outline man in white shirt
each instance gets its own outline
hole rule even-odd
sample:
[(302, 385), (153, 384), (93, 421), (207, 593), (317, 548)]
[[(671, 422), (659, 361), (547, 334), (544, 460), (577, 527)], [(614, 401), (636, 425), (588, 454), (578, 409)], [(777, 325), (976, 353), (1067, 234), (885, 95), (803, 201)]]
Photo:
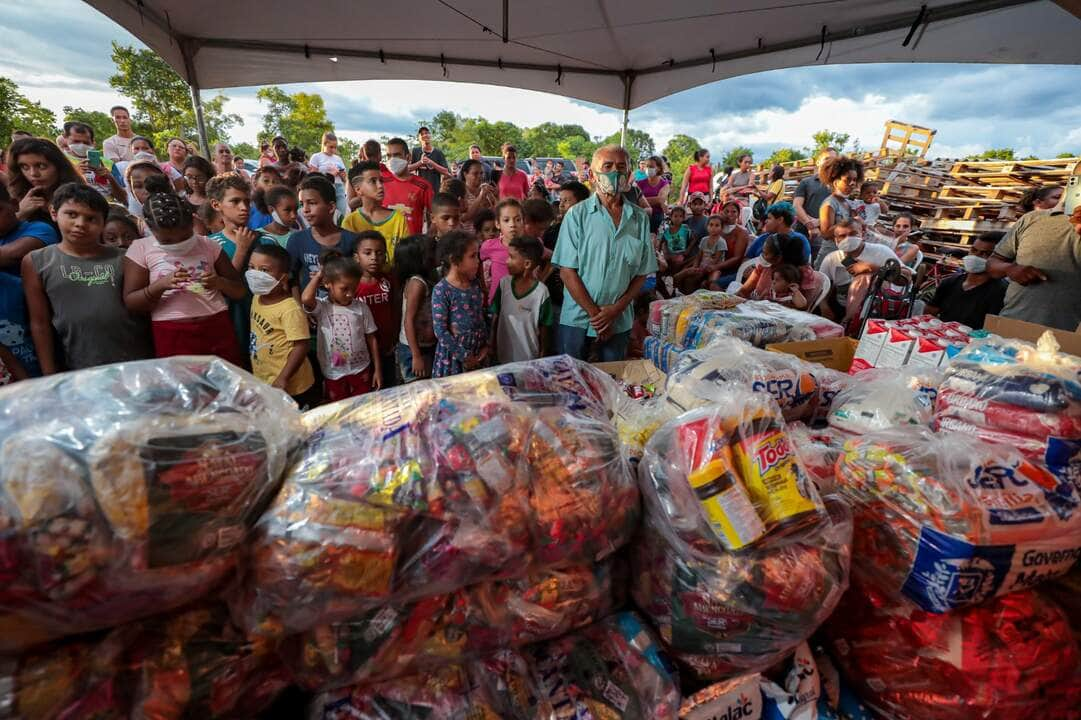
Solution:
[(116, 134), (106, 139), (103, 143), (102, 150), (105, 157), (112, 162), (133, 160), (133, 154), (131, 150), (132, 141), (135, 135), (132, 129), (130, 114), (127, 108), (122, 106), (114, 106), (109, 111), (117, 131)]
[[(884, 245), (865, 243), (862, 237), (862, 226), (856, 220), (842, 220), (835, 225), (835, 239), (838, 249), (830, 253), (823, 259), (819, 270), (830, 278), (834, 291), (821, 306), (823, 315), (838, 322), (850, 320), (856, 313), (868, 287), (870, 278), (889, 260), (899, 261), (896, 254), (888, 247)], [(907, 267), (900, 270), (906, 274), (911, 274)]]

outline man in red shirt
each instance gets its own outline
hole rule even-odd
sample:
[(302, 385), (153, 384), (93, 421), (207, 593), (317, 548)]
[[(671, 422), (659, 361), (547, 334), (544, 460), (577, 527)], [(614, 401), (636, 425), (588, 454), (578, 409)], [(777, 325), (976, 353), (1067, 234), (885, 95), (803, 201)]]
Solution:
[(386, 166), (394, 177), (384, 180), (385, 195), (383, 200), (385, 207), (398, 208), (406, 215), (410, 234), (418, 234), (422, 232), (426, 215), (429, 211), (434, 193), (432, 186), (424, 179), (409, 172), (409, 149), (407, 144), (402, 138), (393, 138), (386, 143)]

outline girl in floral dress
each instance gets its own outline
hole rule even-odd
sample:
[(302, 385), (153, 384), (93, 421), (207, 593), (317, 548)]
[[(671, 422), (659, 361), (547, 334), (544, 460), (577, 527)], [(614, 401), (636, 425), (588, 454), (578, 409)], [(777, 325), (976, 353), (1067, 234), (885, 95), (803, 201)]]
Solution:
[(432, 372), (432, 377), (443, 377), (483, 367), (489, 356), (488, 329), (485, 314), (485, 298), (477, 278), (480, 265), (477, 242), (468, 232), (454, 231), (440, 238), (438, 248), (439, 256), (446, 273), (432, 291), (432, 321), (437, 343)]

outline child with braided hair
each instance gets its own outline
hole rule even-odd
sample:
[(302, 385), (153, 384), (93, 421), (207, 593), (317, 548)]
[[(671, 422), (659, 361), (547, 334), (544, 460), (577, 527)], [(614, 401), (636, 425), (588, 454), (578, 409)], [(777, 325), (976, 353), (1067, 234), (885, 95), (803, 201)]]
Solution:
[(152, 236), (137, 239), (128, 250), (124, 264), (124, 301), (131, 311), (150, 314), (156, 357), (167, 357), (181, 355), (215, 355), (241, 366), (245, 364), (226, 305), (226, 298), (238, 300), (246, 296), (247, 290), (239, 273), (217, 242), (193, 233), (193, 218), (189, 205), (166, 185), (159, 185), (153, 178), (148, 181), (148, 196), (144, 208), (144, 216)]

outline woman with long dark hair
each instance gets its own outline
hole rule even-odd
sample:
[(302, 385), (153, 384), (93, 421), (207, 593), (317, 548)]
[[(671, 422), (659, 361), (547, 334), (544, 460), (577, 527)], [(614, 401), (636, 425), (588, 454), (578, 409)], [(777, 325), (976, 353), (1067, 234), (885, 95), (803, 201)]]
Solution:
[(86, 185), (85, 180), (59, 148), (51, 141), (39, 138), (25, 138), (13, 142), (8, 150), (6, 161), (8, 168), (8, 187), (10, 195), (18, 204), (17, 216), (19, 220), (41, 220), (52, 223), (49, 208), (53, 194), (60, 185), (70, 182)]

